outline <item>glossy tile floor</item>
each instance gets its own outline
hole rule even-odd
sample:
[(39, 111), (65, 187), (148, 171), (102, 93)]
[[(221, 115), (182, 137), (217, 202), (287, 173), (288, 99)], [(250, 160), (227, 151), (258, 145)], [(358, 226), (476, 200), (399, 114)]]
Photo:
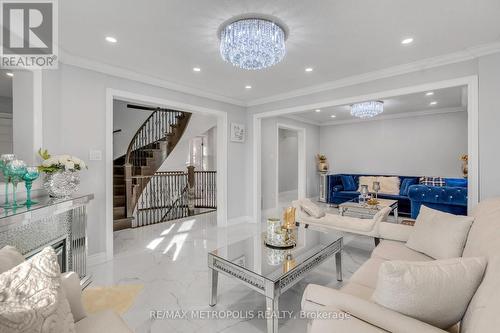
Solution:
[[(263, 296), (227, 277), (219, 274), (218, 304), (212, 308), (208, 306), (208, 283), (207, 252), (214, 249), (261, 232), (262, 223), (247, 223), (217, 228), (215, 212), (189, 218), (135, 229), (124, 230), (115, 233), (114, 246), (115, 257), (112, 261), (88, 268), (93, 275), (93, 286), (104, 286), (124, 284), (144, 284), (144, 289), (136, 299), (134, 304), (123, 316), (131, 328), (137, 333), (156, 332), (266, 332), (266, 320), (249, 318), (208, 320), (188, 318), (183, 320), (151, 319), (150, 311), (177, 310), (189, 311), (204, 310), (265, 311), (265, 300)], [(300, 302), (303, 291), (307, 284), (314, 283), (338, 289), (368, 257), (373, 247), (373, 239), (359, 236), (344, 235), (343, 268), (344, 282), (337, 282), (335, 278), (335, 264), (333, 259), (328, 260), (311, 272), (300, 282), (280, 297), (280, 311), (293, 311), (297, 315), (300, 310)], [(301, 319), (286, 319), (279, 322), (281, 332), (306, 332), (306, 321)]]

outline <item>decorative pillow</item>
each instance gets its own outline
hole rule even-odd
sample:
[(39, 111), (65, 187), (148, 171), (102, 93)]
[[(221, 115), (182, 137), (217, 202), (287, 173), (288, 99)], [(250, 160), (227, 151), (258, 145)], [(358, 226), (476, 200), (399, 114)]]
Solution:
[(342, 183), (343, 186), (345, 191), (355, 191), (357, 190), (356, 183), (353, 176), (351, 175), (340, 175)]
[(445, 186), (445, 182), (444, 178), (440, 177), (422, 177), (419, 179), (419, 183), (423, 185), (432, 186), (436, 186), (440, 187)]
[(326, 215), (325, 214), (325, 210), (321, 207), (312, 202), (310, 199), (303, 199), (300, 204), (301, 204), (301, 208), (309, 215), (312, 217), (317, 218), (321, 218)]
[(367, 185), (368, 187), (369, 192), (373, 192), (373, 183), (375, 180), (376, 182), (378, 177), (372, 176), (360, 176), (359, 179), (359, 185), (357, 191), (360, 192), (361, 190), (361, 186), (363, 185)]
[(380, 191), (378, 192), (382, 193), (394, 195), (398, 195), (400, 191), (400, 181), (399, 177), (395, 176), (379, 176), (381, 177), (376, 177), (376, 182), (377, 180), (380, 184)]
[(417, 178), (404, 178), (401, 183), (400, 189), (400, 193), (398, 193), (402, 196), (408, 196), (409, 187), (413, 185), (416, 185), (418, 182)]
[(466, 312), (469, 303), (480, 284), (486, 267), (486, 259), (482, 257), (470, 258), (458, 258), (425, 262), (386, 261), (380, 266), (376, 288), (372, 296), (372, 300), (382, 306), (440, 328), (446, 329), (460, 321)]
[(446, 178), (444, 179), (445, 183), (445, 186), (452, 187), (467, 187), (468, 185), (468, 180), (463, 178)]
[(461, 257), (465, 246), (469, 230), (475, 218), (471, 217), (451, 214), (432, 209), (422, 205), (411, 234), (406, 244), (406, 246), (416, 251), (421, 252), (435, 259), (443, 259)]
[(0, 332), (18, 333), (50, 333), (54, 332), (61, 333), (75, 332), (75, 327), (69, 304), (63, 291), (61, 283), (60, 270), (55, 252), (51, 247), (48, 247), (28, 260), (5, 272), (0, 275)]
[(21, 253), (19, 253), (15, 247), (7, 245), (0, 249), (0, 273), (2, 273), (9, 270), (18, 265), (24, 261), (24, 258)]

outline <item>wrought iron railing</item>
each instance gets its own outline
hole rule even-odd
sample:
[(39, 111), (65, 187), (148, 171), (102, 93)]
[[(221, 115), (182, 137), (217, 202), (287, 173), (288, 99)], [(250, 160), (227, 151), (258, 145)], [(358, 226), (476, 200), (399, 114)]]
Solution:
[[(167, 172), (158, 172), (151, 176), (134, 176), (134, 182), (143, 189), (136, 206), (132, 226), (136, 227), (148, 225), (186, 217), (195, 213), (189, 209), (190, 206), (196, 208), (208, 208), (217, 209), (216, 190), (216, 171), (194, 171), (194, 194), (193, 198), (189, 198), (189, 190), (188, 173), (181, 171), (169, 171)], [(189, 200), (194, 200), (190, 205)]]
[(200, 208), (217, 208), (217, 199), (216, 192), (217, 194), (216, 181), (216, 171), (195, 171), (194, 173), (195, 177), (194, 192), (195, 207)]

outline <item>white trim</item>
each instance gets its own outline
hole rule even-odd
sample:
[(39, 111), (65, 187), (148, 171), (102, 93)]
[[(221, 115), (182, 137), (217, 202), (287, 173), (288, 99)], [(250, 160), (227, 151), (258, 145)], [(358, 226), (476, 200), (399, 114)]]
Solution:
[(124, 68), (107, 64), (71, 54), (61, 49), (60, 52), (60, 62), (66, 64), (94, 71), (122, 78), (147, 84), (197, 96), (231, 104), (241, 106), (247, 106), (243, 101), (209, 92), (180, 84), (175, 83), (159, 78), (140, 73)]
[(495, 42), (468, 48), (464, 50), (452, 53), (420, 60), (410, 63), (391, 67), (380, 70), (374, 71), (352, 76), (305, 88), (293, 90), (288, 92), (254, 100), (247, 103), (247, 106), (255, 106), (283, 100), (312, 94), (354, 85), (405, 74), (452, 64), (472, 60), (479, 57), (495, 53), (500, 52), (500, 42)]
[[(366, 119), (354, 118), (342, 120), (338, 120), (323, 122), (313, 122), (318, 126), (331, 126), (348, 124), (359, 123), (363, 123), (375, 121), (394, 119), (413, 118), (415, 117), (430, 116), (450, 113), (461, 112), (466, 112), (468, 108), (464, 107), (449, 107), (451, 108), (446, 108), (427, 110), (416, 111), (394, 114), (388, 114)], [(306, 122), (299, 115), (291, 119), (293, 119)], [(290, 118), (290, 116), (285, 116), (286, 118)]]
[(318, 121), (319, 122), (310, 119), (304, 118), (303, 117), (299, 115), (295, 115), (291, 114), (292, 115), (284, 115), (284, 117), (289, 119), (305, 123), (312, 125), (319, 126), (321, 126), (322, 123)]
[(261, 207), (260, 203), (261, 193), (261, 157), (261, 122), (262, 118), (287, 115), (286, 114), (299, 112), (304, 110), (349, 104), (360, 101), (374, 99), (381, 99), (395, 96), (415, 93), (452, 87), (463, 86), (467, 86), (468, 106), (467, 104), (468, 118), (468, 143), (469, 165), (469, 175), (468, 182), (469, 186), (468, 201), (468, 208), (470, 209), (476, 205), (480, 200), (479, 183), (479, 151), (478, 136), (479, 132), (478, 117), (478, 79), (477, 75), (473, 75), (459, 78), (401, 88), (358, 96), (353, 96), (345, 98), (307, 105), (303, 105), (253, 114), (253, 136), (254, 140), (253, 151), (254, 168), (253, 173), (254, 192), (253, 195), (253, 214), (260, 219), (261, 213)]
[(252, 222), (252, 217), (250, 216), (238, 216), (240, 217), (231, 218), (227, 220), (227, 225), (234, 225), (243, 223), (247, 223)]
[(110, 88), (106, 88), (106, 149), (105, 153), (106, 197), (106, 259), (110, 261), (113, 257), (113, 190), (112, 192), (113, 181), (113, 99), (120, 99), (128, 101), (155, 105), (185, 111), (197, 113), (205, 113), (217, 116), (217, 222), (218, 226), (227, 226), (227, 166), (228, 124), (227, 113), (225, 112), (196, 105), (149, 96)]
[(306, 128), (286, 124), (277, 122), (276, 127), (276, 152), (275, 175), (275, 209), (279, 207), (279, 142), (279, 129), (286, 129), (298, 132), (297, 133), (298, 138), (297, 143), (298, 141), (298, 162), (297, 160), (298, 166), (298, 188), (297, 186), (298, 194), (298, 200), (306, 197), (307, 176), (306, 169), (306, 157), (305, 159), (306, 151)]
[(107, 261), (108, 261), (106, 252), (101, 252), (87, 256), (87, 266), (89, 267), (101, 264)]
[(235, 105), (249, 107), (278, 101), (344, 87), (419, 71), (471, 60), (483, 56), (495, 53), (500, 52), (500, 42), (495, 42), (472, 47), (461, 51), (416, 61), (411, 63), (390, 67), (383, 69), (352, 76), (316, 85), (266, 97), (247, 102), (229, 97), (212, 93), (196, 88), (191, 87), (143, 74), (124, 68), (107, 64), (71, 54), (60, 48), (60, 62), (78, 67), (87, 69), (110, 75), (165, 88)]

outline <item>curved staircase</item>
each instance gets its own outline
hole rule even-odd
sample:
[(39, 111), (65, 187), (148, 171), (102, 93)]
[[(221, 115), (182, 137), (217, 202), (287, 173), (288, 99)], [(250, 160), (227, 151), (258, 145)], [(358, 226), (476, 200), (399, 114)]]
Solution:
[(114, 160), (113, 177), (113, 229), (116, 231), (134, 226), (133, 219), (135, 209), (142, 193), (148, 184), (150, 177), (155, 174), (181, 138), (190, 120), (191, 113), (165, 109), (131, 105), (126, 107), (147, 110), (154, 110), (138, 130), (131, 141), (125, 155)]

